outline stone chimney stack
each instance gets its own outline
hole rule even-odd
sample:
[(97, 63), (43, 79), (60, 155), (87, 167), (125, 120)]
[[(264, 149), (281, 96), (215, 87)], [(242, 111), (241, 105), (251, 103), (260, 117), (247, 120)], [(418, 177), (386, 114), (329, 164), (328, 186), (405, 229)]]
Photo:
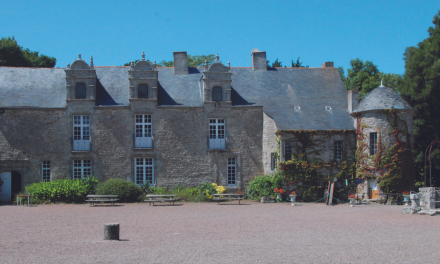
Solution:
[(173, 52), (174, 62), (174, 74), (177, 75), (179, 74), (184, 75), (188, 75), (188, 70), (187, 53), (186, 51), (182, 51), (180, 52)]
[(252, 55), (252, 67), (253, 71), (267, 71), (267, 67), (266, 52), (264, 51), (260, 51), (257, 49), (253, 49), (252, 52), (251, 57)]
[(323, 64), (322, 62), (321, 68), (333, 68), (334, 66), (334, 62), (324, 62)]
[(358, 100), (359, 96), (359, 91), (357, 90), (350, 90), (348, 93), (348, 109), (349, 113), (352, 113), (353, 111), (357, 106), (359, 102)]

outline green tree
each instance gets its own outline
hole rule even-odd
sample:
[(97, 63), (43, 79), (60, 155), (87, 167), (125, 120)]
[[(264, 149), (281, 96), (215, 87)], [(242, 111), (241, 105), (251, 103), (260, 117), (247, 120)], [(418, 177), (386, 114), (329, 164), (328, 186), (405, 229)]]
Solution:
[[(278, 58), (272, 64), (271, 66), (269, 60), (267, 60), (267, 68), (282, 67), (282, 63)], [(292, 67), (307, 68), (310, 66), (302, 66), (302, 62), (299, 61), (300, 57), (299, 56), (297, 60), (295, 63), (292, 59)], [(284, 67), (286, 67), (285, 65)]]
[(381, 84), (381, 80), (383, 80), (383, 84), (388, 87), (398, 91), (398, 87), (399, 81), (402, 77), (398, 74), (386, 73), (380, 72), (377, 66), (370, 61), (363, 61), (358, 58), (350, 61), (350, 67), (347, 71), (347, 76), (345, 76), (345, 72), (343, 67), (337, 67), (344, 85), (347, 91), (355, 89), (359, 91), (359, 99), (361, 100), (370, 92)]
[[(414, 118), (414, 149), (416, 157), (416, 168), (420, 173), (419, 177), (423, 175), (424, 165), (424, 153), (426, 148), (440, 133), (440, 42), (440, 10), (434, 17), (432, 22), (434, 26), (428, 29), (429, 37), (418, 43), (416, 47), (412, 46), (407, 48), (404, 53), (405, 69), (405, 73), (401, 82), (401, 93), (405, 98), (416, 110)], [(437, 150), (433, 156), (433, 178), (435, 182), (440, 183), (440, 156)]]
[(30, 49), (23, 49), (23, 47), (19, 46), (17, 42), (14, 37), (9, 37), (5, 38), (0, 38), (0, 66), (28, 67), (42, 67), (53, 68), (56, 63), (56, 59), (42, 54), (40, 56), (39, 52), (33, 51), (28, 50)]
[[(207, 55), (198, 55), (192, 56), (188, 54), (187, 56), (188, 66), (189, 67), (200, 67), (205, 65), (205, 60), (207, 60), (209, 66), (210, 65), (211, 65), (214, 60), (216, 59), (215, 55), (211, 54)], [(159, 67), (173, 67), (174, 65), (174, 61), (167, 61), (163, 60), (156, 65)], [(129, 66), (131, 62), (137, 63), (140, 60), (135, 60), (124, 64), (124, 66)]]
[(273, 68), (278, 67), (282, 67), (282, 62), (278, 60), (278, 58), (274, 61), (276, 62), (273, 62), (271, 67)]
[(294, 60), (291, 61), (292, 67), (305, 68), (309, 68), (309, 67), (307, 64), (306, 66), (302, 66), (302, 62), (300, 62), (300, 58), (299, 56), (296, 62), (292, 61)]

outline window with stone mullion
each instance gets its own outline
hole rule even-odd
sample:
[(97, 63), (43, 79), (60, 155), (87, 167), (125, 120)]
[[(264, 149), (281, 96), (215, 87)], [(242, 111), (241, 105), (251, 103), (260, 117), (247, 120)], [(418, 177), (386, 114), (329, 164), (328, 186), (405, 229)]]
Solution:
[(136, 137), (151, 137), (152, 131), (151, 115), (136, 115), (136, 124), (135, 131)]
[(225, 137), (225, 124), (224, 119), (210, 119), (210, 138), (213, 139), (224, 139)]
[(92, 175), (91, 160), (73, 160), (73, 179), (78, 179), (91, 176)]
[(138, 184), (143, 184), (147, 182), (151, 185), (155, 184), (154, 183), (153, 166), (153, 158), (136, 158), (135, 161), (135, 174), (136, 172), (135, 179), (135, 183)]
[(88, 116), (74, 116), (74, 140), (89, 140), (90, 138), (90, 117)]

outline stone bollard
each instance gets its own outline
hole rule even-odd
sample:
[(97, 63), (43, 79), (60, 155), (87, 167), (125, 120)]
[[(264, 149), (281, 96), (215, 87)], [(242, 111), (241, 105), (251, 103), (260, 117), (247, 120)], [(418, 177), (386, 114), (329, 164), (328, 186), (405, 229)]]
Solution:
[(106, 223), (108, 224), (104, 224), (104, 240), (119, 240), (119, 223)]

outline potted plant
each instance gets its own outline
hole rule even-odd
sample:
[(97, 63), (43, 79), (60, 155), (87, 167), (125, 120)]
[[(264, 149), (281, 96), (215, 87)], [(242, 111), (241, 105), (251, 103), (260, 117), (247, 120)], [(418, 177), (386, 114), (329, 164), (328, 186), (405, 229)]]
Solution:
[(285, 191), (281, 188), (276, 188), (275, 187), (274, 192), (279, 200), (282, 201), (282, 195), (284, 192)]
[(355, 194), (352, 194), (348, 195), (349, 203), (350, 201), (351, 207), (354, 203), (355, 197)]
[(296, 191), (292, 191), (289, 196), (292, 203), (291, 205), (295, 205), (296, 198), (297, 196)]
[(357, 195), (355, 194), (351, 194), (349, 195), (348, 196), (348, 200), (349, 198), (350, 204), (354, 205), (352, 204), (356, 203), (356, 204), (360, 203), (361, 198)]
[(261, 194), (262, 194), (261, 198), (261, 202), (264, 203), (274, 203), (275, 201), (274, 194), (274, 190), (270, 188), (271, 189), (263, 189)]
[(408, 206), (409, 204), (410, 196), (410, 192), (402, 192), (403, 198), (404, 198), (405, 206)]

